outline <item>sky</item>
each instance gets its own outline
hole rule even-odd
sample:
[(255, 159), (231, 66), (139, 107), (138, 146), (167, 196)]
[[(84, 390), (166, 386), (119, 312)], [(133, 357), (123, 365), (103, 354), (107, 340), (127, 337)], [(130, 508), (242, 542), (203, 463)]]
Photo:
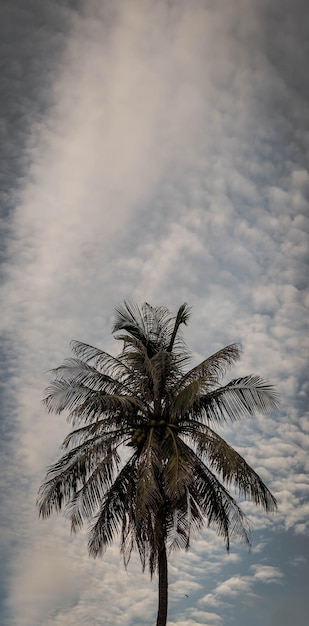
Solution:
[(0, 0), (1, 92), (0, 96), (1, 292), (1, 432), (0, 511), (1, 519), (0, 624), (6, 626), (126, 626), (155, 624), (157, 583), (144, 573), (135, 554), (125, 572), (117, 541), (98, 561), (88, 558), (86, 534), (71, 537), (68, 521), (62, 515), (39, 521), (34, 501), (47, 466), (57, 459), (61, 443), (69, 428), (64, 416), (46, 415), (40, 402), (51, 377), (48, 371), (70, 355), (70, 340), (79, 339), (116, 354), (119, 348), (111, 333), (114, 308), (125, 299), (167, 306), (174, 312), (185, 301), (193, 308), (185, 338), (197, 362), (229, 343), (240, 342), (244, 354), (227, 379), (255, 372), (272, 381), (281, 396), (279, 412), (238, 422), (226, 428), (223, 435), (261, 475), (278, 499), (278, 511), (270, 517), (248, 503), (242, 503), (252, 528), (252, 552), (234, 542), (229, 555), (215, 533), (205, 530), (186, 552), (172, 553), (169, 562), (169, 626), (306, 626), (308, 617), (309, 548), (308, 453), (308, 372), (309, 86), (307, 75), (309, 12), (306, 0), (157, 0)]

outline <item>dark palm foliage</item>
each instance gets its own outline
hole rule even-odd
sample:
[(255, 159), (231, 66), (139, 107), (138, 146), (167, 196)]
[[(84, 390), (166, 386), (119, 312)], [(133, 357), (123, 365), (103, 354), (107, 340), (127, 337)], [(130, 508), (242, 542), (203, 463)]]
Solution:
[(167, 601), (167, 552), (174, 548), (189, 548), (191, 535), (206, 525), (216, 530), (229, 547), (231, 537), (235, 534), (249, 544), (249, 530), (244, 514), (228, 490), (231, 485), (241, 496), (271, 512), (276, 506), (275, 499), (257, 474), (235, 450), (213, 430), (217, 424), (276, 409), (278, 400), (271, 385), (258, 376), (245, 376), (220, 387), (224, 373), (241, 355), (236, 343), (225, 347), (192, 369), (187, 370), (190, 356), (179, 328), (188, 322), (190, 310), (185, 303), (174, 317), (165, 307), (153, 307), (145, 303), (142, 308), (125, 302), (124, 306), (117, 308), (113, 332), (122, 332), (115, 337), (123, 342), (123, 348), (118, 358), (84, 343), (73, 341), (72, 346), (75, 356), (53, 371), (54, 379), (44, 399), (48, 411), (58, 413), (67, 410), (74, 429), (63, 442), (64, 455), (48, 470), (46, 482), (41, 485), (38, 501), (40, 515), (44, 518), (65, 506), (74, 532), (79, 530), (85, 522), (92, 524), (89, 535), (89, 554), (95, 557), (100, 556), (120, 532), (124, 563), (128, 563), (133, 548), (138, 550), (144, 568), (147, 562), (151, 575), (159, 571), (159, 605), (157, 626), (166, 625)]

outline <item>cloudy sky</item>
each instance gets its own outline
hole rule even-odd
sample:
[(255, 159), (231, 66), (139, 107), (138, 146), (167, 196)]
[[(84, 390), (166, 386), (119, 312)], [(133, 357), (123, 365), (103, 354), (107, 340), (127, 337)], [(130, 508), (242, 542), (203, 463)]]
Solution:
[(241, 422), (226, 430), (225, 435), (265, 479), (278, 499), (279, 511), (270, 518), (244, 503), (253, 529), (251, 554), (235, 543), (228, 556), (220, 540), (210, 531), (200, 536), (188, 552), (171, 555), (169, 626), (306, 626), (308, 613), (309, 547), (307, 367), (308, 347), (308, 283), (309, 177), (308, 52), (309, 13), (306, 0), (75, 0), (0, 0), (1, 96), (0, 124), (1, 262), (1, 314), (2, 336), (0, 355), (1, 392), (1, 623), (5, 626), (126, 626), (154, 624), (156, 609), (156, 580), (151, 582), (134, 555), (125, 573), (116, 543), (100, 561), (89, 560), (85, 535), (71, 538), (67, 521), (61, 515), (45, 522), (38, 520), (34, 500), (47, 465), (55, 460), (68, 427), (63, 417), (46, 416), (41, 406), (42, 393), (50, 378), (46, 371), (70, 355), (70, 339), (79, 339), (113, 352), (117, 349), (110, 331), (114, 307), (125, 298), (165, 305), (175, 311), (185, 301), (194, 307), (186, 338), (197, 360), (236, 340), (243, 345), (243, 357), (229, 377), (255, 372), (271, 379), (281, 394), (280, 413)]

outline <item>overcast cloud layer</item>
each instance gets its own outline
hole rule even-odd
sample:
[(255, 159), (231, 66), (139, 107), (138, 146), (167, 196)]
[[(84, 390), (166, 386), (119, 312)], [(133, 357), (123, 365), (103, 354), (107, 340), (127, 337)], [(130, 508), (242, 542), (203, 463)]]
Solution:
[(230, 377), (255, 372), (269, 378), (281, 393), (280, 413), (236, 424), (224, 432), (226, 437), (268, 483), (278, 499), (279, 512), (270, 518), (244, 503), (254, 531), (251, 555), (236, 544), (228, 557), (218, 537), (206, 531), (186, 554), (171, 555), (169, 624), (181, 626), (306, 626), (308, 613), (308, 333), (309, 129), (307, 72), (309, 16), (306, 0), (163, 1), (138, 0), (14, 1), (0, 4), (3, 83), (0, 116), (2, 271), (1, 295), (2, 339), (0, 366), (3, 407), (1, 413), (1, 541), (2, 555), (0, 623), (6, 626), (127, 626), (153, 624), (156, 608), (156, 580), (151, 583), (135, 555), (125, 573), (116, 543), (101, 561), (89, 561), (85, 536), (70, 538), (69, 526), (61, 516), (44, 522), (37, 520), (35, 496), (47, 465), (55, 460), (68, 427), (63, 417), (46, 416), (39, 403), (50, 377), (45, 372), (70, 354), (69, 341), (74, 337), (113, 352), (117, 349), (110, 333), (113, 308), (125, 298), (166, 305), (175, 311), (184, 300), (194, 307), (186, 337), (196, 360), (233, 341), (241, 342), (245, 353)]

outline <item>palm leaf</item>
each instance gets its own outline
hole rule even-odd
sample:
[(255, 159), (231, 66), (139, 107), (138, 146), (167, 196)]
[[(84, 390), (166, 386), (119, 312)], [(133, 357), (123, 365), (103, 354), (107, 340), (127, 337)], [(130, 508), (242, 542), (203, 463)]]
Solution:
[[(130, 394), (130, 388), (124, 380), (119, 380), (114, 377), (102, 372), (79, 359), (70, 358), (65, 360), (63, 364), (57, 368), (53, 369), (52, 372), (56, 380), (66, 381), (69, 385), (74, 381), (75, 385), (77, 383), (84, 387), (99, 391), (103, 391), (110, 394), (117, 393)], [(126, 375), (126, 381), (128, 377), (128, 372)]]
[(163, 467), (162, 476), (164, 484), (164, 490), (168, 499), (169, 500), (174, 503), (180, 499), (192, 480), (192, 467), (190, 461), (192, 457), (188, 457), (187, 449), (183, 445), (182, 440), (175, 434), (171, 428), (167, 427), (167, 433), (162, 443), (161, 450), (161, 454), (163, 461)]
[(94, 515), (98, 510), (100, 506), (106, 490), (113, 482), (115, 472), (118, 468), (120, 463), (120, 458), (117, 449), (113, 448), (96, 466), (94, 470), (89, 477), (84, 483), (82, 487), (75, 493), (67, 508), (71, 522), (71, 526), (72, 532), (77, 532), (82, 527), (84, 522), (92, 519)]
[(194, 380), (181, 389), (181, 390), (173, 399), (170, 410), (172, 415), (185, 415), (190, 409), (193, 403), (196, 402), (196, 398), (199, 397), (199, 393), (203, 384), (203, 379)]
[(240, 495), (247, 499), (252, 500), (255, 504), (260, 505), (268, 512), (276, 510), (276, 500), (267, 487), (255, 471), (248, 464), (243, 457), (222, 438), (210, 428), (204, 426), (205, 432), (201, 432), (203, 425), (198, 428), (196, 425), (190, 425), (187, 431), (192, 441), (196, 443), (198, 455), (205, 458), (208, 464), (217, 473), (227, 486), (234, 484), (237, 488)]
[(159, 477), (162, 467), (160, 456), (160, 447), (158, 439), (152, 428), (149, 433), (148, 438), (139, 454), (136, 485), (136, 498), (135, 502), (136, 518), (136, 522), (137, 526), (143, 519), (147, 517), (149, 511), (158, 510), (162, 502), (162, 493), (160, 490), (160, 484)]
[[(112, 482), (113, 474), (119, 459), (116, 451), (112, 452), (105, 438), (99, 435), (90, 441), (86, 441), (65, 454), (54, 464), (48, 469), (47, 476), (48, 479), (41, 485), (38, 496), (39, 515), (44, 518), (48, 517), (53, 511), (58, 512), (75, 497), (80, 488), (86, 483), (90, 475), (96, 470), (97, 466), (103, 463), (101, 480), (107, 485)], [(104, 466), (104, 459), (111, 458), (114, 463), (109, 466), (106, 461)], [(103, 471), (105, 467), (105, 475)]]
[(92, 361), (95, 368), (105, 372), (107, 374), (118, 379), (124, 379), (128, 373), (126, 366), (121, 360), (113, 356), (108, 353), (89, 344), (75, 340), (72, 340), (70, 344), (74, 353), (86, 364)]
[(68, 419), (72, 419), (74, 424), (83, 420), (87, 422), (93, 419), (97, 419), (103, 414), (107, 412), (115, 412), (119, 411), (129, 413), (135, 410), (142, 412), (145, 410), (141, 401), (135, 396), (120, 395), (115, 393), (113, 394), (108, 394), (103, 391), (97, 391), (78, 383), (62, 380), (55, 380), (46, 390), (46, 395), (43, 401), (48, 411), (59, 414), (65, 410), (69, 411)]
[(128, 435), (128, 429), (125, 424), (120, 428), (112, 430), (109, 420), (105, 418), (105, 419), (98, 420), (80, 428), (78, 428), (70, 432), (65, 438), (61, 447), (64, 449), (75, 447), (85, 442), (94, 441), (96, 437), (103, 437), (105, 445), (112, 447), (119, 444), (119, 443), (124, 437)]
[(195, 465), (195, 474), (194, 481), (190, 487), (190, 493), (203, 515), (203, 518), (207, 520), (208, 526), (215, 529), (217, 533), (223, 537), (225, 541), (227, 550), (229, 550), (231, 537), (237, 535), (241, 540), (250, 545), (250, 531), (248, 523), (244, 514), (238, 505), (235, 500), (206, 465), (199, 460)]
[[(173, 327), (169, 343), (167, 349), (168, 352), (171, 352), (174, 346), (175, 342), (179, 329), (182, 324), (187, 325), (190, 315), (191, 307), (188, 307), (187, 303), (185, 303), (179, 307), (175, 320), (174, 327)], [(183, 344), (181, 341), (181, 348)]]
[(113, 542), (114, 537), (117, 535), (123, 524), (123, 520), (127, 516), (131, 506), (132, 496), (135, 492), (136, 479), (137, 475), (136, 466), (136, 461), (137, 457), (135, 454), (125, 465), (105, 495), (98, 514), (95, 519), (95, 522), (90, 531), (88, 546), (90, 556), (97, 557), (102, 555), (109, 544)]
[(238, 344), (232, 344), (225, 347), (206, 359), (183, 375), (176, 388), (175, 391), (180, 390), (192, 382), (199, 380), (203, 380), (203, 382), (206, 386), (206, 388), (210, 389), (219, 384), (220, 381), (230, 366), (239, 359), (240, 353), (240, 348)]
[[(136, 303), (129, 302), (125, 301), (123, 306), (120, 306), (115, 309), (114, 322), (112, 332), (117, 332), (120, 330), (125, 330), (127, 334), (141, 342), (146, 349), (150, 356), (155, 352), (155, 343), (150, 335), (147, 320)], [(123, 340), (123, 336), (116, 336), (116, 339)]]
[(190, 410), (192, 415), (198, 416), (200, 419), (204, 416), (209, 423), (214, 422), (223, 423), (229, 420), (234, 421), (247, 416), (252, 416), (258, 413), (265, 413), (278, 409), (279, 403), (278, 397), (272, 386), (269, 382), (258, 376), (252, 375), (233, 380), (226, 385), (199, 397), (192, 405)]

